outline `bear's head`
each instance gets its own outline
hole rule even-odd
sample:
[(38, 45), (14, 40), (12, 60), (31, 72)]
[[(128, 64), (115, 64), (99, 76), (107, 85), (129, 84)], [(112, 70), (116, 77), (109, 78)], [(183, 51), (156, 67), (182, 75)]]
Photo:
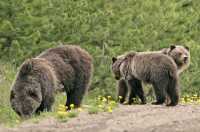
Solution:
[(120, 68), (121, 63), (122, 65), (123, 60), (121, 59), (116, 58), (118, 57), (113, 57), (112, 60), (112, 71), (114, 75), (116, 80), (119, 80), (121, 77)]
[(27, 60), (29, 61), (25, 61), (20, 68), (15, 81), (11, 89), (10, 98), (11, 105), (14, 111), (20, 116), (25, 118), (31, 116), (37, 109), (40, 105), (42, 100), (42, 96), (41, 85), (38, 79), (38, 76), (35, 75), (33, 71), (34, 64), (33, 60)]
[(175, 62), (180, 70), (181, 69), (184, 67), (187, 67), (189, 65), (190, 61), (190, 54), (189, 47), (185, 46), (177, 45), (171, 45), (169, 49), (167, 54), (171, 57), (172, 57)]
[(131, 63), (133, 58), (136, 54), (136, 52), (132, 51), (127, 53), (126, 53), (123, 55), (117, 57), (113, 57), (112, 60), (112, 71), (114, 75), (116, 80), (118, 80), (123, 76), (125, 78), (127, 77), (130, 70), (129, 67), (130, 69), (130, 63)]

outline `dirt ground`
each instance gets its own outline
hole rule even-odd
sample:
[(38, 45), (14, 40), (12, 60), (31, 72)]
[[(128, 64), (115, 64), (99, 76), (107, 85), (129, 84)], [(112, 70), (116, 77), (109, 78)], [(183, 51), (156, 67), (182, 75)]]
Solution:
[(125, 105), (121, 105), (111, 113), (102, 113), (90, 115), (85, 112), (81, 112), (78, 117), (71, 119), (65, 123), (61, 123), (56, 120), (52, 118), (45, 119), (36, 124), (24, 122), (20, 126), (10, 129), (0, 128), (0, 132), (59, 132), (200, 132), (200, 106), (196, 105), (179, 105), (175, 107), (171, 107), (150, 105), (130, 105), (132, 106)]

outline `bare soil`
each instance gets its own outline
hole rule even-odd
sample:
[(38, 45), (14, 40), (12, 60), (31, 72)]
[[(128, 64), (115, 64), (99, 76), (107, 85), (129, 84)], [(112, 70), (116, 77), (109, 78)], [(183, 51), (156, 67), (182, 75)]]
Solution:
[(100, 113), (91, 115), (86, 112), (81, 112), (78, 117), (70, 119), (68, 122), (62, 123), (57, 120), (53, 118), (49, 118), (42, 120), (38, 123), (30, 123), (24, 122), (19, 126), (15, 128), (0, 128), (0, 131), (3, 132), (9, 131), (10, 132), (200, 132), (200, 106), (196, 105), (179, 105), (175, 107), (171, 107), (150, 105), (121, 105), (117, 108), (111, 113)]

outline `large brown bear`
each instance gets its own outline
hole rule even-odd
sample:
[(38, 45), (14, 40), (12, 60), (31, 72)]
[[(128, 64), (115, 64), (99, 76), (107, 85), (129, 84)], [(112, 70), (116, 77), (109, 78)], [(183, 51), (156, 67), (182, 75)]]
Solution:
[[(164, 54), (169, 56), (173, 59), (177, 66), (178, 70), (178, 74), (182, 73), (183, 71), (187, 69), (190, 63), (190, 54), (189, 47), (180, 45), (172, 45), (168, 48), (166, 48), (159, 50), (161, 51), (154, 51), (151, 53), (155, 52)], [(133, 86), (138, 84), (136, 81), (135, 83), (131, 80), (130, 79), (127, 83), (124, 79), (120, 79), (118, 82), (117, 89), (117, 95), (118, 97), (121, 96), (120, 103), (124, 103), (125, 99), (126, 96), (129, 90), (129, 88), (131, 89), (132, 93), (130, 93), (134, 96), (130, 96), (128, 100), (128, 104), (132, 104), (133, 103), (133, 99), (131, 98), (136, 98), (136, 96), (140, 96), (138, 97), (142, 98), (142, 103), (145, 104), (146, 102), (146, 100), (141, 89), (132, 89), (129, 87), (135, 87)], [(146, 96), (152, 96), (153, 94), (153, 92), (151, 88)], [(143, 86), (138, 86), (141, 87)]]
[(131, 90), (135, 90), (136, 93), (132, 92), (130, 92), (129, 99), (134, 97), (135, 95), (134, 94), (138, 95), (143, 103), (146, 103), (145, 100), (143, 91), (141, 83), (141, 81), (152, 84), (153, 85), (156, 96), (156, 102), (153, 102), (153, 104), (163, 104), (165, 101), (167, 94), (172, 102), (166, 105), (170, 106), (174, 106), (178, 104), (179, 98), (179, 87), (178, 72), (177, 67), (173, 59), (168, 56), (161, 53), (136, 52), (130, 52), (117, 58), (113, 58), (112, 70), (114, 74), (116, 79), (118, 80), (122, 78), (126, 80), (125, 81), (131, 85)]
[(83, 98), (83, 97), (89, 86), (91, 76), (92, 72), (92, 59), (90, 55), (86, 51), (82, 49), (78, 46), (72, 45), (63, 46), (49, 49), (40, 54), (38, 57), (25, 61), (21, 66), (11, 89), (10, 101), (12, 107), (20, 116), (25, 117), (30, 117), (33, 113), (37, 113), (45, 110), (50, 111), (52, 105), (54, 101), (54, 95), (56, 90), (64, 87), (67, 97), (66, 105), (70, 110), (70, 104), (74, 104), (76, 108), (79, 107)]

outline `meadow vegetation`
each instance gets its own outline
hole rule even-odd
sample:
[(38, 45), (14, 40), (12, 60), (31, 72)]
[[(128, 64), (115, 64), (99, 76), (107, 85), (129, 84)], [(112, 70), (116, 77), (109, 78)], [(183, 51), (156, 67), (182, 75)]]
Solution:
[[(109, 0), (13, 0), (1, 0), (0, 3), (0, 123), (12, 125), (22, 121), (14, 112), (11, 108), (9, 102), (9, 91), (18, 69), (21, 63), (26, 59), (36, 56), (44, 50), (51, 47), (55, 47), (64, 44), (76, 44), (87, 50), (93, 56), (94, 64), (94, 74), (91, 82), (91, 86), (87, 96), (84, 100), (83, 105), (88, 105), (87, 109), (91, 114), (103, 111), (112, 112), (112, 109), (116, 107), (116, 82), (112, 75), (110, 66), (112, 57), (123, 53), (130, 50), (139, 51), (145, 51), (158, 50), (174, 43), (187, 45), (190, 49), (191, 55), (191, 66), (181, 76), (181, 87), (182, 103), (191, 103), (200, 104), (200, 86), (200, 69), (200, 9), (200, 4), (198, 0)], [(55, 115), (59, 118), (63, 118), (57, 109), (62, 109), (60, 113), (62, 112), (70, 117), (76, 117), (79, 111), (73, 111), (71, 114), (63, 112), (62, 105), (65, 104), (65, 94), (58, 94), (56, 100), (52, 113), (41, 114), (39, 117)], [(63, 122), (69, 120), (64, 118)], [(113, 102), (108, 100), (112, 98)], [(36, 122), (38, 121), (33, 117)]]

